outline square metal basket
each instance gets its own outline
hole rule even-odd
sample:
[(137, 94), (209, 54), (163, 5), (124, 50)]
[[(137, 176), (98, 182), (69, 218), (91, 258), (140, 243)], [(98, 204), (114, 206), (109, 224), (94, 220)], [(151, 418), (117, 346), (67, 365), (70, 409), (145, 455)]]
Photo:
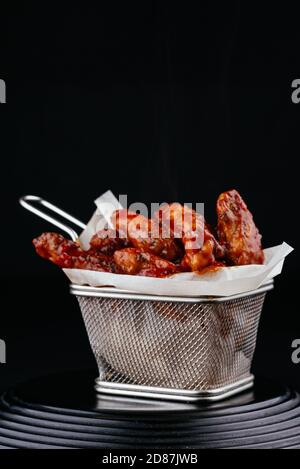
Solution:
[(274, 287), (272, 281), (256, 290), (242, 294), (228, 297), (205, 297), (201, 298), (150, 296), (121, 291), (114, 288), (96, 288), (85, 286), (71, 285), (71, 293), (77, 297), (82, 313), (91, 346), (97, 362), (99, 373), (95, 388), (100, 393), (182, 400), (215, 401), (235, 394), (252, 386), (254, 377), (250, 372), (251, 364), (255, 348), (258, 325), (266, 292)]

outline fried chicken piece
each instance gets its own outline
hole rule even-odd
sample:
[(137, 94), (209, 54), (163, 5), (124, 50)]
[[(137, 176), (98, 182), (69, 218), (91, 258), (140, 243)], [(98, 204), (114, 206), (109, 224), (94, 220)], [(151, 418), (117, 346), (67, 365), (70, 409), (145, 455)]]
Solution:
[(112, 217), (112, 223), (121, 236), (128, 237), (130, 243), (136, 248), (142, 251), (154, 254), (168, 260), (175, 260), (182, 256), (182, 250), (178, 242), (171, 237), (163, 237), (162, 235), (161, 228), (155, 220), (149, 219), (141, 215), (132, 213), (125, 210), (117, 210)]
[(128, 229), (128, 236), (133, 246), (143, 251), (151, 253), (168, 260), (173, 260), (181, 256), (182, 252), (173, 238), (162, 238), (160, 226), (153, 219), (148, 219), (142, 215), (138, 215), (129, 222)]
[(165, 205), (156, 212), (154, 216), (162, 227), (163, 231), (170, 230), (172, 235), (177, 238), (181, 238), (185, 249), (185, 255), (182, 261), (182, 267), (187, 270), (199, 271), (211, 264), (217, 259), (224, 257), (224, 250), (214, 236), (209, 227), (206, 223), (203, 216), (187, 206), (183, 206), (177, 202), (169, 205)]
[(111, 257), (115, 251), (129, 246), (129, 240), (126, 238), (120, 238), (116, 230), (110, 229), (103, 229), (94, 234), (90, 241), (90, 246), (95, 250)]
[(109, 257), (92, 249), (85, 251), (81, 249), (78, 243), (65, 239), (61, 234), (49, 232), (44, 234), (33, 240), (33, 243), (37, 253), (42, 257), (49, 260), (62, 268), (72, 268), (92, 270), (107, 272), (112, 272), (116, 271), (116, 268), (112, 258)]
[(114, 253), (114, 260), (118, 268), (123, 274), (134, 275), (156, 277), (164, 277), (177, 272), (178, 270), (177, 266), (173, 263), (148, 252), (135, 248), (125, 248)]
[(221, 194), (218, 199), (217, 204), (217, 210), (218, 222), (217, 229), (219, 240), (226, 250), (226, 258), (231, 265), (263, 264), (264, 260), (264, 254), (261, 245), (261, 236), (253, 220), (253, 217), (239, 193), (235, 190), (231, 190)]
[(182, 260), (181, 264), (184, 269), (194, 271), (200, 271), (215, 262), (214, 249), (214, 245), (213, 241), (209, 239), (204, 242), (201, 249), (187, 250), (185, 255)]

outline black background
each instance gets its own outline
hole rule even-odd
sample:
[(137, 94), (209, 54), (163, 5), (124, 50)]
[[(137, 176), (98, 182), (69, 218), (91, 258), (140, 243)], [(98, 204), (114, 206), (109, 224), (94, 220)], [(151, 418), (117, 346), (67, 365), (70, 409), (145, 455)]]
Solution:
[(1, 297), (0, 336), (7, 343), (7, 363), (0, 366), (0, 387), (5, 388), (27, 378), (52, 371), (95, 367), (76, 300), (68, 294), (68, 281), (59, 269), (35, 256), (30, 239), (51, 227), (19, 207), (17, 197), (28, 193), (41, 195), (86, 222), (94, 210), (93, 200), (109, 188), (116, 194), (128, 194), (129, 202), (140, 201), (148, 203), (178, 200), (182, 202), (205, 202), (206, 218), (215, 224), (215, 201), (220, 192), (233, 187), (239, 190), (247, 202), (262, 233), (265, 248), (286, 241), (296, 249), (287, 259), (283, 274), (277, 279), (275, 290), (268, 295), (260, 327), (254, 369), (255, 373), (300, 385), (300, 366), (291, 363), (291, 341), (300, 336), (300, 324), (298, 302), (298, 144), (300, 107), (291, 102), (291, 81), (300, 77), (299, 12), (290, 3), (216, 2), (195, 7), (186, 3), (144, 1), (140, 2), (109, 2), (94, 4), (52, 4), (20, 2), (17, 7), (1, 6), (0, 78), (7, 82), (7, 104), (0, 105), (1, 205)]

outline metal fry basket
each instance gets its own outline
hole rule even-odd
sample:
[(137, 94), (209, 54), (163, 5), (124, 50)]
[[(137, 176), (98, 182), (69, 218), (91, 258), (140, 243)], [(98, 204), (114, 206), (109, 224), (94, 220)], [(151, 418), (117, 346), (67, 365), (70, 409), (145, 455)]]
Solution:
[[(99, 376), (96, 380), (95, 389), (100, 393), (195, 401), (213, 401), (225, 398), (242, 391), (252, 386), (254, 378), (250, 371), (255, 345), (260, 316), (267, 291), (273, 288), (273, 280), (254, 291), (228, 297), (171, 297), (137, 294), (113, 288), (97, 288), (71, 284), (71, 293), (75, 295), (79, 303), (91, 346), (99, 369)], [(32, 202), (38, 203), (78, 226), (84, 227), (83, 223), (37, 196), (26, 196), (19, 200), (22, 206), (67, 232), (74, 240), (78, 236), (69, 226), (62, 223), (33, 206)]]
[(255, 348), (258, 325), (266, 292), (274, 286), (270, 283), (250, 293), (228, 297), (208, 298), (196, 298), (168, 297), (139, 295), (118, 290), (71, 285), (71, 293), (77, 296), (92, 349), (96, 359), (100, 375), (96, 382), (96, 391), (104, 393), (163, 398), (178, 400), (216, 400), (224, 398), (251, 387), (253, 383), (253, 375), (249, 372)]

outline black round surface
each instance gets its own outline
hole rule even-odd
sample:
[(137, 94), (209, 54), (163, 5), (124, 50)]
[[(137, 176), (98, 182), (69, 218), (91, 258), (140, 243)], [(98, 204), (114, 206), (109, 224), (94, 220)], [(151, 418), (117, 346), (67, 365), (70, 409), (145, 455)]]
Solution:
[(2, 395), (0, 405), (0, 447), (19, 448), (147, 448), (176, 448), (180, 449), (197, 448), (300, 448), (300, 399), (297, 393), (279, 384), (256, 380), (254, 388), (239, 395), (215, 404), (203, 405), (192, 403), (125, 398), (96, 395), (93, 388), (95, 374), (87, 372), (76, 372), (44, 377), (24, 384)]

